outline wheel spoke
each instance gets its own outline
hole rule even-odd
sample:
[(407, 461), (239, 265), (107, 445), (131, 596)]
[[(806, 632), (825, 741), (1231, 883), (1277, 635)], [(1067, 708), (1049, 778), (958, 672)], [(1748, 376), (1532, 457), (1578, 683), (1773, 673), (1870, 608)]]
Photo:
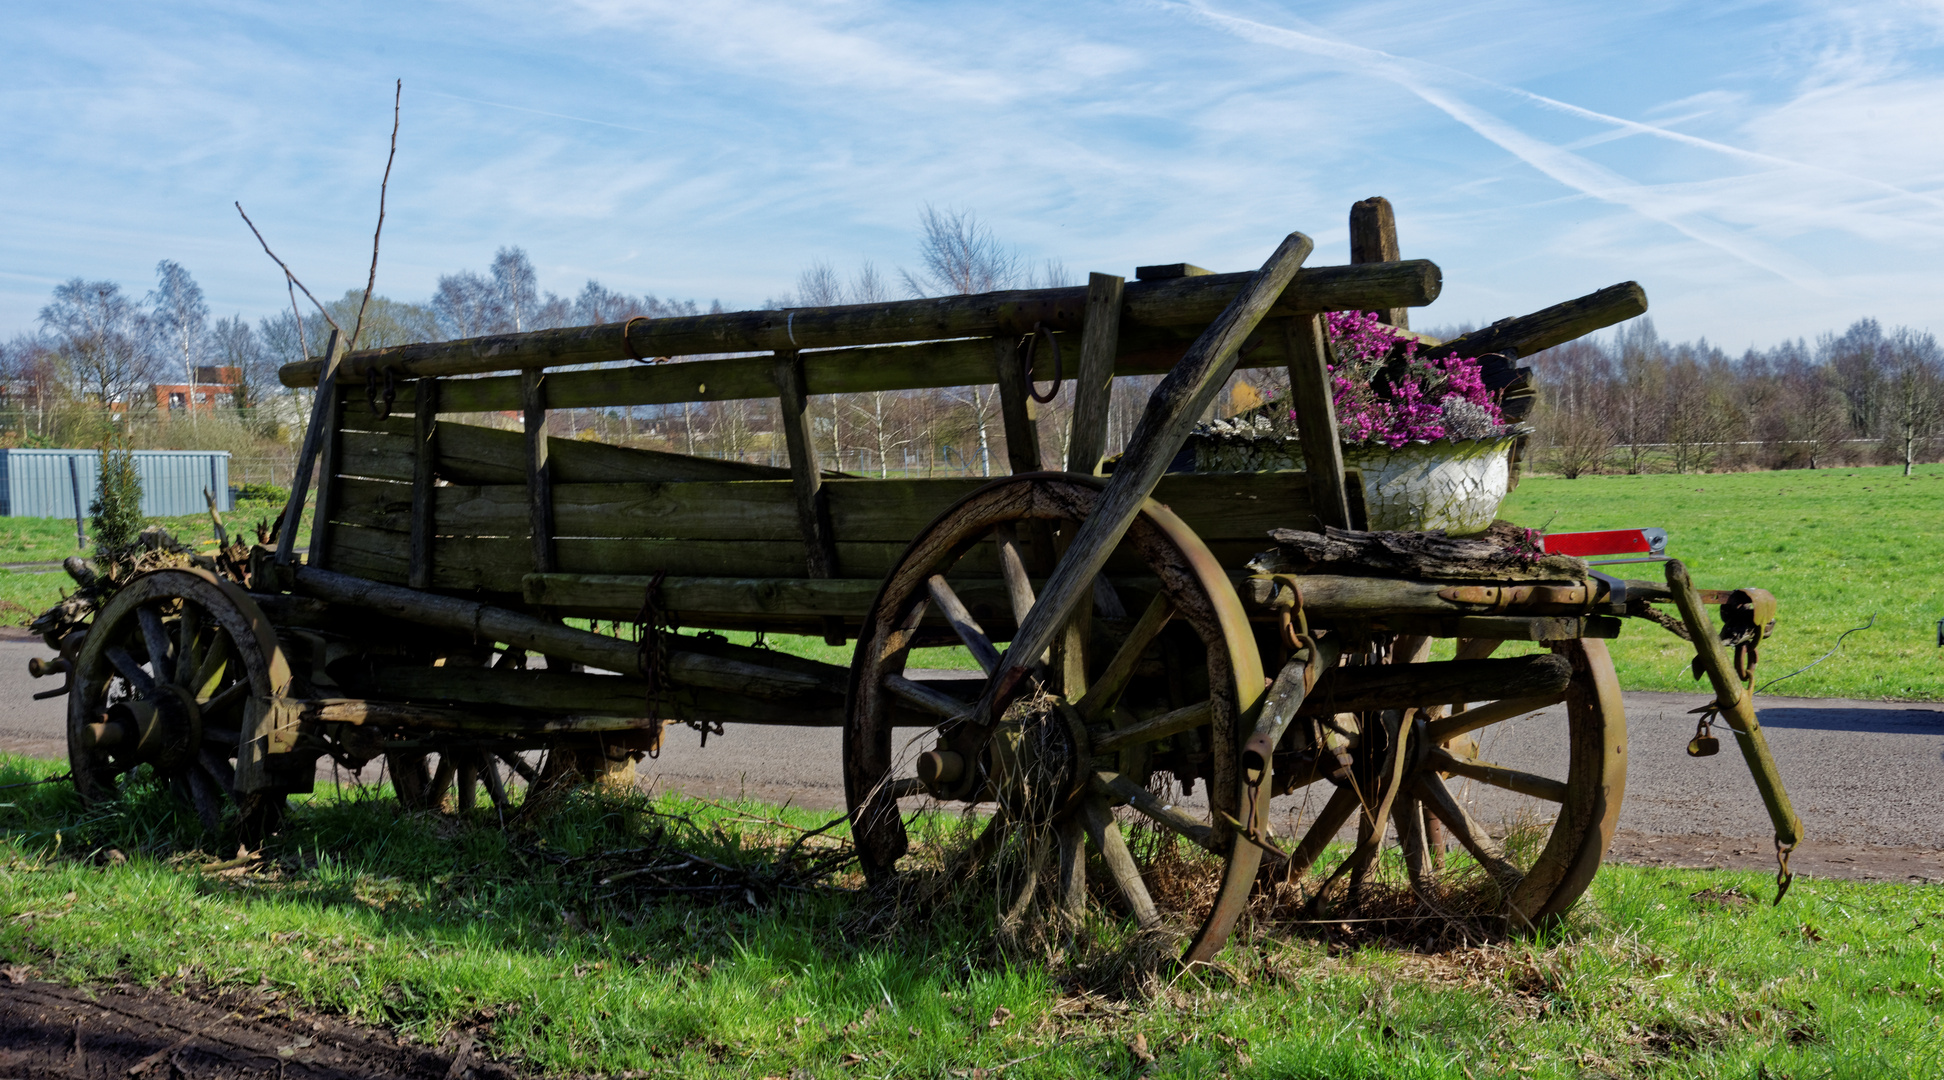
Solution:
[(1439, 772), (1459, 775), (1496, 787), (1555, 803), (1564, 803), (1569, 788), (1565, 783), (1541, 776), (1455, 755), (1439, 746), (1431, 751), (1427, 766)]
[(947, 621), (984, 672), (989, 676), (999, 665), (999, 654), (987, 634), (960, 600), (942, 575), (933, 575), (926, 581), (929, 594)]
[(479, 766), (473, 751), (463, 751), (462, 759), (457, 768), (457, 812), (463, 815), (471, 812), (476, 807), (479, 782)]
[(216, 753), (206, 745), (199, 751), (198, 760), (204, 772), (215, 781), (223, 792), (233, 793), (235, 789), (234, 769), (227, 757)]
[(191, 798), (192, 805), (206, 830), (213, 832), (221, 827), (221, 811), (214, 780), (197, 765), (192, 765), (187, 771), (185, 779)]
[(497, 756), (530, 785), (538, 784), (539, 780), (539, 773), (517, 753), (512, 751), (501, 751)]
[(1125, 802), (1160, 826), (1209, 851), (1219, 854), (1212, 840), (1212, 828), (1175, 808), (1148, 789), (1116, 772), (1101, 771), (1095, 773), (1095, 792), (1108, 798)]
[(883, 682), (884, 687), (893, 695), (911, 706), (947, 719), (963, 714), (971, 705), (941, 691), (899, 675), (886, 675)]
[(1057, 907), (1069, 921), (1078, 922), (1084, 915), (1086, 894), (1085, 826), (1077, 814), (1069, 813), (1061, 817), (1056, 834), (1058, 843), (1058, 865), (1055, 896)]
[(894, 800), (929, 795), (929, 790), (922, 781), (916, 777), (904, 777), (889, 781), (886, 790), (888, 797)]
[(238, 705), (250, 694), (250, 683), (245, 680), (240, 680), (198, 704), (205, 719), (222, 713)]
[(1441, 745), (1451, 739), (1478, 729), (1555, 705), (1564, 699), (1564, 694), (1551, 694), (1489, 702), (1451, 716), (1429, 721), (1423, 737), (1432, 745)]
[(171, 652), (169, 638), (160, 616), (152, 607), (144, 605), (136, 609), (137, 619), (149, 656), (149, 668), (157, 684), (168, 682), (173, 674), (170, 666)]
[(105, 655), (118, 674), (139, 694), (146, 695), (154, 691), (155, 682), (124, 647), (118, 646), (111, 646), (105, 650)]
[(1337, 787), (1301, 840), (1291, 851), (1286, 873), (1292, 880), (1307, 872), (1360, 805), (1359, 799), (1349, 786)]
[(185, 602), (178, 623), (178, 633), (172, 682), (186, 689), (193, 689), (195, 684), (191, 680), (198, 667), (195, 642), (201, 631), (201, 612), (195, 605)]
[(1126, 901), (1138, 925), (1145, 929), (1155, 928), (1160, 922), (1159, 914), (1108, 806), (1105, 799), (1098, 796), (1089, 796), (1083, 800), (1081, 809), (1088, 834), (1113, 880)]
[(1094, 751), (1098, 754), (1112, 753), (1130, 745), (1158, 741), (1209, 724), (1212, 719), (1212, 701), (1204, 701), (1171, 711), (1127, 727), (1118, 729), (1095, 740)]
[(1522, 876), (1521, 871), (1506, 860), (1500, 847), (1489, 835), (1463, 808), (1438, 776), (1431, 772), (1421, 772), (1416, 779), (1414, 788), (1428, 810), (1440, 819), (1453, 836), (1492, 876), (1502, 879), (1516, 879)]
[[(226, 672), (230, 655), (230, 644), (228, 635), (219, 630), (187, 685), (200, 701), (213, 692), (216, 685)], [(236, 685), (246, 685), (241, 681)]]
[(1116, 701), (1137, 667), (1142, 654), (1174, 614), (1174, 606), (1165, 593), (1157, 593), (1118, 650), (1077, 706), (1083, 717), (1091, 720)]
[(426, 808), (436, 810), (441, 807), (448, 792), (451, 788), (457, 772), (452, 753), (442, 752), (437, 767), (427, 791)]
[(1016, 624), (1023, 625), (1034, 605), (1036, 598), (1019, 549), (1016, 531), (1011, 523), (1004, 523), (995, 528), (994, 537), (998, 552), (1001, 571)]
[(1420, 801), (1413, 793), (1406, 791), (1400, 795), (1393, 815), (1403, 860), (1412, 888), (1421, 895), (1429, 893), (1430, 877), (1430, 854), (1427, 843), (1425, 815)]
[(498, 767), (491, 758), (481, 755), (482, 759), (479, 766), (479, 774), (484, 783), (490, 799), (500, 814), (504, 815), (511, 810), (510, 800)]
[(1037, 890), (1038, 882), (1047, 861), (1049, 845), (1046, 838), (1035, 829), (1027, 839), (1028, 850), (1023, 867), (1023, 877), (1011, 903), (1003, 916), (999, 933), (1008, 939), (1015, 938), (1019, 927), (1025, 918)]

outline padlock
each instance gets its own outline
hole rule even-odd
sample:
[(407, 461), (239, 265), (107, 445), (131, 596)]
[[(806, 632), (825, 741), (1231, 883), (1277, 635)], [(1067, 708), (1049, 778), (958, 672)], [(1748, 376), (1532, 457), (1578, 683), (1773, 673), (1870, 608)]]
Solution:
[(1713, 756), (1719, 752), (1719, 739), (1711, 734), (1697, 734), (1695, 738), (1688, 744), (1687, 751), (1691, 757), (1702, 757)]

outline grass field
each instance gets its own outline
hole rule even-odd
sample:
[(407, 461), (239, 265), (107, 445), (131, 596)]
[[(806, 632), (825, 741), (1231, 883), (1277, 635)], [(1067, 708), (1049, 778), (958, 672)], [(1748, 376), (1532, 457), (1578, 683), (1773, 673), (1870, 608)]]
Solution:
[[(1500, 515), (1519, 524), (1560, 532), (1657, 525), (1669, 531), (1669, 553), (1686, 563), (1698, 585), (1714, 588), (1765, 587), (1779, 602), (1778, 630), (1762, 650), (1757, 685), (1807, 664), (1828, 651), (1839, 633), (1876, 617), (1874, 628), (1851, 635), (1837, 656), (1771, 691), (1792, 696), (1944, 700), (1944, 651), (1937, 647), (1938, 621), (1944, 618), (1944, 465), (1924, 465), (1906, 480), (1897, 467), (1707, 474), (1527, 479), (1511, 494)], [(1685, 670), (1692, 655), (1686, 644), (1646, 624), (1631, 621), (1612, 649), (1624, 688), (1674, 690), (1695, 686)], [(1621, 567), (1622, 576), (1653, 576), (1657, 566)]]
[[(1944, 701), (1944, 651), (1936, 647), (1937, 623), (1944, 618), (1944, 465), (1923, 465), (1907, 480), (1893, 467), (1686, 475), (1527, 478), (1506, 502), (1501, 515), (1522, 525), (1559, 532), (1649, 525), (1669, 529), (1671, 553), (1686, 562), (1702, 587), (1758, 586), (1771, 590), (1781, 603), (1778, 630), (1762, 650), (1758, 684), (1807, 664), (1828, 650), (1840, 632), (1876, 617), (1875, 627), (1849, 636), (1838, 656), (1774, 688), (1776, 695)], [(1683, 690), (1695, 686), (1685, 672), (1692, 653), (1679, 640), (1648, 624), (1631, 621), (1612, 651), (1625, 689)], [(37, 519), (0, 519), (0, 562), (53, 561), (73, 552), (72, 522)], [(69, 583), (64, 575), (0, 571), (0, 599), (38, 613)], [(847, 666), (851, 649), (826, 647), (819, 639), (776, 636), (770, 644), (794, 653)], [(206, 516), (163, 520), (185, 540), (208, 541), (214, 536)], [(241, 503), (226, 519), (232, 528), (274, 517), (279, 506)], [(972, 666), (958, 650), (923, 650), (912, 661), (919, 666)], [(1658, 566), (1620, 567), (1624, 575), (1655, 576)], [(10, 621), (22, 621), (26, 611), (9, 607)]]
[[(307, 803), (256, 870), (223, 869), (222, 854), (196, 852), (190, 821), (157, 792), (137, 793), (117, 807), (82, 812), (66, 784), (0, 792), (0, 961), (61, 981), (274, 988), (290, 1004), (336, 1012), (431, 1040), (455, 1025), (481, 1031), (482, 1047), (542, 1071), (666, 1076), (1051, 1077), (1089, 1076), (1440, 1077), (1867, 1077), (1944, 1075), (1943, 895), (1936, 888), (1799, 880), (1780, 908), (1766, 903), (1772, 884), (1764, 875), (1607, 867), (1569, 923), (1551, 936), (1429, 951), (1346, 940), (1337, 930), (1268, 933), (1231, 946), (1214, 969), (1183, 975), (1136, 964), (1121, 926), (1091, 925), (1055, 953), (1009, 960), (996, 954), (978, 905), (893, 920), (847, 876), (813, 888), (697, 900), (636, 895), (608, 899), (614, 866), (589, 857), (616, 848), (637, 858), (686, 849), (732, 868), (775, 867), (780, 848), (822, 820), (769, 807), (577, 797), (532, 822), (461, 821), (403, 814), (376, 792)], [(0, 761), (0, 785), (58, 771), (53, 763)], [(842, 827), (805, 843), (820, 856), (842, 845)]]

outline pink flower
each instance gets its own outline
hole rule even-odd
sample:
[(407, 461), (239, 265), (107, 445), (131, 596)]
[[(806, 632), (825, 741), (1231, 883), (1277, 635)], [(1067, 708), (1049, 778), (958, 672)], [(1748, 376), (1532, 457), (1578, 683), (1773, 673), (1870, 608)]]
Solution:
[(1447, 436), (1444, 403), (1454, 397), (1478, 407), (1494, 426), (1505, 423), (1498, 403), (1484, 385), (1478, 361), (1462, 357), (1419, 359), (1417, 340), (1399, 335), (1370, 312), (1334, 312), (1325, 317), (1333, 352), (1331, 368), (1333, 395), (1342, 441), (1355, 445), (1376, 443), (1397, 449), (1409, 442), (1435, 440)]

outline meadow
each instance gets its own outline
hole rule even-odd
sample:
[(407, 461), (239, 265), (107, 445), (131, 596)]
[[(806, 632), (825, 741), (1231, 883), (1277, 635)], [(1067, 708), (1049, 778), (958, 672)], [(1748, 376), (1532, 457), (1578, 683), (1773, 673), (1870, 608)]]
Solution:
[[(256, 986), (281, 1002), (391, 1027), (428, 1043), (454, 1027), (476, 1033), (481, 1050), (533, 1072), (634, 1076), (1127, 1077), (1867, 1077), (1944, 1075), (1944, 904), (1937, 887), (1800, 880), (1779, 907), (1766, 874), (1607, 867), (1565, 925), (1533, 939), (1483, 938), (1431, 948), (1360, 934), (1349, 923), (1267, 930), (1236, 940), (1211, 968), (1183, 973), (1149, 962), (1175, 943), (1135, 939), (1118, 923), (1094, 923), (1023, 956), (999, 953), (982, 899), (922, 912), (875, 897), (844, 872), (807, 886), (790, 886), (783, 855), (820, 818), (774, 807), (582, 794), (507, 822), (400, 813), (382, 789), (336, 791), (305, 802), (259, 861), (245, 866), (198, 847), (193, 819), (153, 788), (89, 811), (61, 784), (0, 791), (0, 963), (15, 975), (72, 982), (126, 981), (198, 993)], [(675, 850), (702, 856), (755, 884), (712, 899), (624, 891), (603, 852), (625, 852), (638, 862)], [(54, 774), (56, 764), (0, 760), (0, 785)], [(799, 849), (812, 860), (843, 849), (842, 825)]]

